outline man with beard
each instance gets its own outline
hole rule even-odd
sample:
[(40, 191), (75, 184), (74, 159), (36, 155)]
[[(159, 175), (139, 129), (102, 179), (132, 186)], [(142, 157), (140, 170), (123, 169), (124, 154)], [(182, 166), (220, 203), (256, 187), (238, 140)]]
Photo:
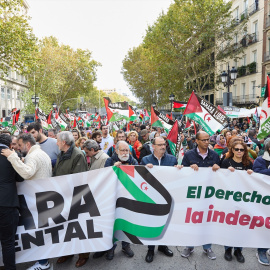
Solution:
[(95, 131), (92, 135), (92, 139), (94, 140), (99, 144), (101, 144), (102, 140), (102, 135), (100, 131)]
[(57, 157), (60, 152), (58, 147), (57, 145), (57, 141), (56, 139), (45, 136), (42, 132), (42, 127), (40, 123), (36, 122), (34, 123), (32, 123), (28, 126), (27, 131), (29, 133), (34, 137), (37, 143), (39, 143), (40, 147), (51, 159), (52, 166), (54, 167), (55, 163), (56, 163)]
[[(130, 153), (129, 145), (124, 141), (120, 141), (116, 143), (115, 151), (111, 157), (107, 159), (104, 167), (116, 166), (119, 167), (122, 165), (138, 165), (138, 162), (134, 159)], [(96, 252), (93, 257), (94, 258), (98, 258), (102, 256), (106, 253), (106, 259), (111, 261), (114, 257), (114, 251), (117, 245), (118, 244), (114, 244), (114, 245), (110, 250), (106, 251)], [(129, 243), (122, 241), (122, 250), (126, 256), (130, 258), (134, 256), (134, 252), (131, 250), (130, 245)]]

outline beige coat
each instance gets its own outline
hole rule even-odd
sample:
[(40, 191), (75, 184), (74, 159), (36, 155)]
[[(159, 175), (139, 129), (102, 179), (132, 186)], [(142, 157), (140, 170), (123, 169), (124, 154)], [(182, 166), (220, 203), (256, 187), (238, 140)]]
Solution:
[(90, 170), (101, 169), (99, 168), (104, 168), (104, 167), (106, 160), (110, 157), (105, 153), (102, 151), (104, 150), (100, 150), (96, 155), (91, 158), (91, 161)]

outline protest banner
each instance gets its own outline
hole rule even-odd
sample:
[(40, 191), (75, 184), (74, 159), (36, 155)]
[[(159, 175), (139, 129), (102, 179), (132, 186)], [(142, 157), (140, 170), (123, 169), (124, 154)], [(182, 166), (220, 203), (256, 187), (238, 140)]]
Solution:
[(16, 239), (16, 259), (17, 263), (62, 256), (70, 254), (107, 250), (111, 248), (114, 241), (125, 241), (136, 244), (151, 245), (186, 246), (196, 246), (209, 243), (232, 246), (269, 248), (270, 215), (269, 210), (270, 201), (269, 176), (253, 173), (249, 176), (246, 171), (238, 171), (232, 172), (226, 169), (221, 169), (215, 172), (208, 168), (199, 168), (199, 172), (188, 168), (179, 169), (172, 167), (155, 166), (151, 169), (141, 166), (121, 166), (120, 168), (112, 167), (82, 173), (37, 180), (29, 180), (18, 184), (18, 191), (21, 205), (20, 218)]

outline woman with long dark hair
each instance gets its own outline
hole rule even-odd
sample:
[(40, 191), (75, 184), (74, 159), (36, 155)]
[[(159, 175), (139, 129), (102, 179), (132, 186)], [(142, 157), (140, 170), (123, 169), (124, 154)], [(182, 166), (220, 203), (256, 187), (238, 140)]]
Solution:
[[(252, 163), (249, 158), (248, 150), (246, 145), (243, 141), (237, 140), (231, 144), (228, 154), (224, 160), (222, 161), (221, 168), (226, 168), (233, 172), (236, 170), (246, 170), (248, 174), (252, 174)], [(245, 262), (245, 258), (242, 254), (242, 247), (234, 247), (234, 254), (238, 262), (244, 263)], [(225, 247), (225, 252), (224, 257), (227, 261), (231, 261), (232, 259), (232, 247), (226, 246)]]

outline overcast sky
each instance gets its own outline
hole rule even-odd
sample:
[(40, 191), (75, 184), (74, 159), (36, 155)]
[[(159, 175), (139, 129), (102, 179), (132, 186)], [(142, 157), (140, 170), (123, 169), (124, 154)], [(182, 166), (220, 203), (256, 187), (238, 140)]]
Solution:
[(148, 25), (151, 25), (157, 18), (162, 11), (166, 12), (173, 0), (27, 0), (30, 7), (29, 14), (32, 18), (30, 22), (33, 28), (35, 35), (40, 38), (51, 35), (57, 37), (60, 42), (69, 45), (74, 48), (89, 49), (92, 53), (94, 59), (100, 62), (103, 66), (98, 69), (96, 86), (100, 89), (111, 89), (115, 88), (123, 93), (130, 93), (121, 73), (122, 62), (129, 49), (138, 46), (142, 40)]

